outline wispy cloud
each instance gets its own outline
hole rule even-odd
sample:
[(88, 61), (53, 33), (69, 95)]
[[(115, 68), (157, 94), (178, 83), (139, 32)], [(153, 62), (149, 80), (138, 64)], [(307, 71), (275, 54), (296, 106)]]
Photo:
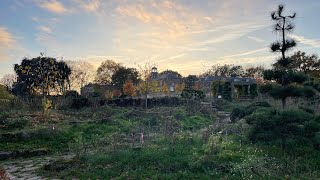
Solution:
[(97, 10), (101, 7), (102, 3), (101, 0), (74, 0), (76, 4), (77, 4), (86, 11), (89, 12), (97, 12)]
[(42, 32), (49, 33), (49, 34), (52, 33), (52, 29), (50, 27), (46, 26), (40, 26), (38, 29), (42, 31)]
[(9, 51), (14, 47), (16, 41), (12, 34), (4, 27), (1, 27), (0, 25), (0, 61), (3, 60), (7, 60), (9, 56), (8, 55)]
[(299, 42), (304, 44), (307, 45), (317, 48), (320, 48), (320, 40), (314, 39), (310, 39), (303, 36), (300, 36), (298, 35), (293, 34), (291, 35), (290, 36), (295, 39)]
[(35, 1), (39, 7), (40, 7), (49, 11), (53, 13), (62, 14), (67, 12), (68, 11), (66, 7), (59, 1), (55, 0), (39, 0)]
[(235, 54), (222, 57), (224, 58), (239, 57), (245, 56), (261, 52), (266, 51), (264, 52), (268, 51), (268, 48), (261, 48), (259, 49), (253, 50), (237, 54)]
[(262, 43), (266, 41), (262, 39), (257, 37), (251, 36), (247, 36), (247, 38), (259, 43)]
[(225, 32), (221, 35), (217, 37), (210, 39), (205, 40), (201, 42), (196, 43), (196, 46), (204, 46), (212, 44), (220, 43), (232, 40), (234, 40), (243, 36), (249, 33), (265, 27), (266, 27), (266, 25), (258, 24), (250, 26), (242, 26), (242, 28), (236, 29), (229, 29), (229, 31), (223, 31)]
[(255, 65), (259, 64), (268, 65), (272, 64), (275, 60), (277, 56), (277, 55), (262, 56), (260, 55), (261, 56), (247, 57), (241, 57), (235, 58), (225, 57), (219, 58), (214, 61), (217, 64), (233, 64), (246, 65)]
[(8, 31), (5, 27), (1, 27), (0, 25), (0, 47), (9, 48), (11, 48), (13, 45), (15, 41), (15, 39), (11, 33), (9, 32)]

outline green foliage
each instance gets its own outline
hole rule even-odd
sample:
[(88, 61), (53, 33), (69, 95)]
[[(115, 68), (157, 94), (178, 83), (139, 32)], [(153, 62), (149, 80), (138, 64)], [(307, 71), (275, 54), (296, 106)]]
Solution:
[(198, 129), (202, 127), (204, 127), (213, 123), (212, 120), (206, 117), (201, 116), (197, 115), (193, 116), (187, 117), (186, 118), (181, 121), (181, 122), (183, 129), (190, 130)]
[(3, 100), (9, 100), (13, 99), (14, 96), (11, 94), (10, 94), (8, 90), (5, 86), (1, 85), (0, 86), (0, 101)]
[(139, 77), (139, 72), (134, 68), (130, 68), (120, 67), (119, 69), (115, 71), (111, 78), (113, 84), (119, 91), (120, 89), (123, 95), (123, 85), (129, 80), (131, 80), (133, 84), (137, 85), (140, 80)]
[(274, 87), (269, 93), (270, 95), (276, 99), (280, 99), (288, 97), (299, 97), (304, 96), (308, 98), (309, 98), (315, 95), (315, 93), (313, 89), (309, 87), (305, 87), (292, 85), (287, 85), (289, 86), (274, 86)]
[(59, 87), (61, 92), (64, 92), (66, 84), (69, 83), (69, 77), (71, 73), (71, 70), (64, 61), (58, 61), (54, 58), (41, 56), (39, 57), (30, 59), (26, 58), (22, 60), (21, 64), (15, 64), (14, 69), (18, 77), (16, 86), (13, 91), (15, 92), (26, 93), (21, 91), (21, 89), (25, 89), (28, 93), (32, 93), (37, 91), (41, 91), (42, 95), (47, 95), (52, 87), (52, 89)]
[(318, 91), (319, 93), (320, 91), (320, 81), (318, 80), (311, 80), (306, 82), (305, 81), (304, 86), (311, 87)]
[(246, 117), (247, 122), (253, 126), (253, 128), (249, 136), (250, 139), (254, 142), (270, 142), (279, 145), (284, 149), (289, 150), (293, 150), (297, 148), (303, 147), (318, 148), (316, 137), (316, 133), (320, 130), (320, 126), (319, 117), (315, 117), (314, 115), (302, 110), (294, 110), (278, 111), (271, 108), (266, 109), (259, 109), (252, 114)]
[(195, 75), (188, 75), (187, 79), (186, 77), (185, 80), (185, 89), (193, 89), (194, 86), (196, 81), (198, 80), (198, 77)]
[(50, 109), (54, 108), (53, 107), (53, 102), (49, 99), (45, 98), (43, 99), (42, 100), (42, 104), (43, 112), (46, 114), (48, 114)]
[(65, 94), (66, 99), (67, 98), (70, 97), (74, 97), (72, 98), (80, 96), (78, 92), (76, 91), (67, 91)]
[(95, 79), (95, 82), (99, 84), (111, 84), (112, 80), (112, 76), (122, 65), (112, 60), (107, 60), (103, 62), (102, 62), (100, 66), (98, 67), (97, 72)]
[(181, 94), (181, 97), (185, 99), (192, 100), (200, 100), (205, 98), (205, 93), (204, 95), (203, 91), (201, 91), (190, 89), (184, 89)]
[(2, 114), (1, 113), (0, 120), (0, 125), (5, 129), (22, 129), (29, 125), (30, 125), (31, 121), (29, 118), (25, 117), (11, 118), (9, 120), (9, 114), (4, 114), (6, 113)]
[(269, 108), (267, 107), (271, 107), (271, 105), (269, 103), (265, 102), (256, 102), (244, 107), (237, 107), (233, 109), (230, 115), (230, 120), (233, 122), (235, 122), (240, 119), (253, 113), (258, 109), (262, 107)]
[(221, 95), (223, 98), (224, 99), (231, 101), (232, 100), (231, 96), (232, 90), (230, 82), (216, 81), (211, 85), (211, 90), (214, 96), (217, 97), (219, 95)]
[(80, 109), (86, 107), (88, 107), (90, 105), (89, 101), (86, 97), (78, 96), (79, 97), (72, 98), (72, 100), (70, 108), (76, 109)]
[(230, 118), (231, 122), (235, 122), (238, 118), (238, 120), (246, 116), (246, 112), (245, 108), (244, 108), (237, 107), (233, 109), (230, 115)]

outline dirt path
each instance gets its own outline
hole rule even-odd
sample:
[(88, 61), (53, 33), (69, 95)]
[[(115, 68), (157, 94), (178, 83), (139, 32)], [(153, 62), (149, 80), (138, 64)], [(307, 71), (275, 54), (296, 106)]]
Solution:
[(44, 156), (38, 157), (28, 158), (13, 160), (3, 161), (5, 162), (0, 162), (0, 164), (6, 172), (7, 176), (12, 180), (42, 180), (47, 179), (36, 174), (36, 171), (41, 168), (46, 164), (52, 161), (56, 160), (60, 158), (66, 159), (70, 159), (74, 156), (72, 155), (66, 155), (62, 156)]

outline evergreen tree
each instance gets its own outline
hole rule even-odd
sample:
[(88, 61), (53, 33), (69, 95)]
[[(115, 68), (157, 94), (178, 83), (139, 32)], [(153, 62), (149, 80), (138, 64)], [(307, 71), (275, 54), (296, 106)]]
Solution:
[(293, 31), (294, 25), (292, 22), (296, 15), (296, 12), (291, 15), (287, 16), (283, 15), (284, 6), (279, 4), (278, 10), (271, 13), (271, 17), (274, 22), (275, 20), (274, 30), (280, 34), (282, 40), (272, 43), (270, 48), (272, 52), (280, 52), (281, 56), (273, 66), (273, 69), (268, 70), (264, 71), (263, 75), (266, 80), (274, 81), (279, 84), (268, 84), (261, 88), (261, 92), (269, 93), (273, 97), (277, 99), (281, 99), (283, 108), (287, 107), (286, 106), (286, 101), (288, 97), (299, 97), (303, 96), (310, 97), (315, 94), (313, 90), (309, 87), (298, 86), (295, 84), (301, 84), (308, 79), (308, 76), (303, 73), (294, 71), (290, 68), (293, 63), (292, 58), (287, 58), (286, 53), (291, 49), (296, 46), (296, 41), (287, 37), (287, 33)]

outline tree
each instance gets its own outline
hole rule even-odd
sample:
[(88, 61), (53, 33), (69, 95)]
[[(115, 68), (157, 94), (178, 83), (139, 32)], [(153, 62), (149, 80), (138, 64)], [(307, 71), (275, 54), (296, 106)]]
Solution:
[(110, 84), (112, 81), (112, 77), (115, 72), (121, 67), (122, 67), (122, 65), (112, 60), (107, 60), (103, 62), (102, 62), (100, 66), (98, 67), (97, 72), (95, 79), (95, 82), (99, 84)]
[(178, 83), (176, 86), (176, 90), (175, 88), (176, 92), (181, 93), (185, 87), (185, 83)]
[(16, 84), (17, 78), (16, 74), (6, 74), (1, 78), (0, 83), (7, 87), (8, 90), (10, 90), (14, 87), (13, 86), (15, 82)]
[(181, 78), (182, 76), (182, 75), (175, 71), (169, 70), (164, 70), (166, 71), (161, 71), (163, 72), (159, 73), (159, 76), (170, 73), (177, 76), (177, 77)]
[(222, 65), (218, 64), (215, 65), (214, 65), (205, 73), (201, 76), (217, 76), (228, 77), (232, 77), (243, 76), (244, 72), (243, 67), (239, 65), (227, 64)]
[(193, 89), (194, 86), (196, 81), (198, 80), (198, 77), (195, 75), (188, 75), (186, 79), (185, 80), (185, 88), (188, 89)]
[(139, 84), (138, 87), (139, 91), (143, 96), (144, 94), (145, 102), (145, 108), (147, 111), (148, 105), (148, 94), (155, 92), (158, 90), (158, 84), (156, 81), (152, 81), (151, 79), (152, 69), (154, 66), (152, 66), (148, 63), (147, 63), (142, 67), (143, 66), (139, 66), (140, 73), (142, 80)]
[(130, 80), (126, 81), (126, 82), (123, 87), (123, 91), (125, 95), (132, 97), (136, 96), (136, 89), (132, 81), (133, 80)]
[(260, 66), (255, 66), (257, 67), (251, 66), (253, 67), (249, 67), (245, 69), (244, 77), (245, 75), (245, 77), (249, 77), (255, 79), (257, 84), (263, 84), (264, 82), (263, 77), (264, 67)]
[(279, 4), (278, 9), (279, 10), (271, 12), (271, 17), (274, 22), (275, 20), (274, 29), (275, 31), (280, 33), (281, 35), (281, 41), (275, 41), (277, 42), (271, 44), (271, 48), (270, 46), (272, 52), (281, 52), (282, 58), (277, 61), (279, 62), (277, 62), (280, 66), (281, 67), (287, 67), (290, 63), (290, 59), (286, 59), (285, 53), (291, 49), (296, 46), (296, 44), (295, 40), (287, 38), (286, 35), (287, 32), (291, 32), (294, 28), (294, 24), (291, 21), (291, 19), (295, 19), (296, 13), (293, 13), (293, 15), (285, 16), (283, 14), (284, 6)]
[[(303, 72), (301, 73), (307, 74), (313, 77), (317, 78), (320, 76), (315, 76), (316, 74), (320, 75), (320, 60), (319, 60), (317, 55), (313, 54), (312, 55), (308, 55), (304, 52), (298, 51), (299, 52), (295, 52), (290, 58), (292, 61), (293, 62), (289, 64), (289, 68), (294, 71), (299, 72)], [(274, 66), (278, 67), (279, 65), (277, 62)]]
[(54, 89), (59, 86), (62, 90), (69, 81), (69, 77), (71, 73), (71, 70), (64, 61), (57, 61), (55, 58), (49, 57), (40, 56), (35, 58), (30, 59), (26, 58), (22, 60), (21, 64), (15, 64), (14, 69), (17, 75), (17, 82), (15, 86), (19, 87), (20, 86), (29, 92), (41, 92), (42, 96), (44, 97), (50, 93), (50, 89)]
[(138, 84), (139, 80), (140, 82), (139, 76), (139, 72), (134, 68), (130, 68), (120, 67), (111, 77), (113, 85), (118, 89), (121, 90), (121, 93), (124, 94), (123, 89), (123, 87), (126, 82), (126, 81), (131, 80), (133, 84)]
[(67, 63), (70, 68), (71, 68), (70, 83), (70, 89), (79, 91), (81, 88), (93, 81), (94, 77), (94, 69), (93, 65), (87, 62), (83, 61), (68, 61)]
[(273, 65), (273, 69), (267, 70), (263, 72), (263, 75), (266, 80), (274, 81), (281, 85), (275, 85), (269, 84), (265, 85), (269, 88), (260, 88), (264, 91), (269, 93), (273, 97), (277, 99), (281, 99), (283, 108), (287, 107), (286, 106), (286, 99), (289, 97), (296, 97), (305, 96), (309, 97), (315, 94), (311, 88), (307, 87), (298, 86), (295, 84), (301, 84), (309, 78), (304, 74), (299, 72), (295, 72), (291, 67), (294, 61), (290, 58), (286, 58), (286, 52), (293, 48), (297, 44), (293, 39), (289, 39), (286, 37), (286, 33), (290, 32), (294, 29), (294, 25), (292, 24), (291, 20), (295, 18), (296, 13), (290, 16), (283, 16), (284, 5), (279, 5), (278, 10), (271, 13), (272, 20), (275, 21), (274, 30), (281, 33), (281, 40), (271, 44), (271, 52), (281, 52), (281, 58)]

